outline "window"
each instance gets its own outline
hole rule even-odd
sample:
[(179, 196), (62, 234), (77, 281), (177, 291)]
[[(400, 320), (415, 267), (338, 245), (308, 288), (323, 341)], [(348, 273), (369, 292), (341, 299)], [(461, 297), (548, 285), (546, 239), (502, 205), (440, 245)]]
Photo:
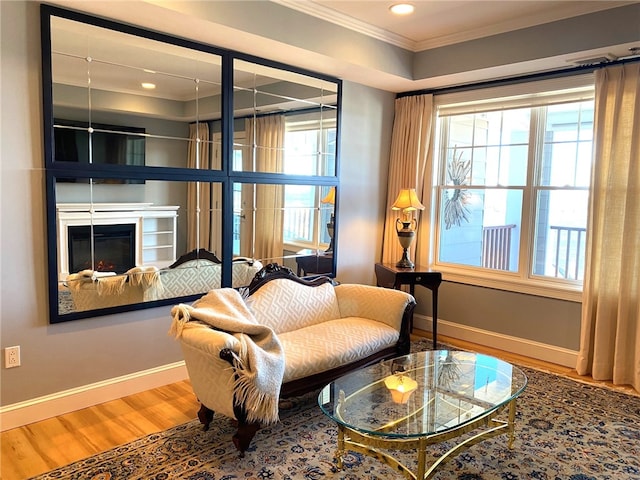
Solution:
[[(308, 114), (289, 116), (286, 121), (284, 173), (291, 175), (326, 175), (334, 165), (336, 138), (335, 118), (320, 117), (317, 112)], [(328, 245), (331, 240), (326, 226), (333, 212), (333, 205), (326, 205), (322, 202), (331, 187), (317, 188), (313, 185), (286, 185), (284, 196), (284, 243), (307, 248), (316, 248)]]
[(574, 298), (581, 289), (584, 267), (588, 201), (592, 155), (594, 103), (592, 85), (538, 92), (533, 95), (498, 96), (473, 100), (448, 97), (438, 101), (438, 168), (435, 177), (435, 211), (437, 215), (434, 262), (450, 278), (476, 284), (563, 298)]
[[(335, 112), (315, 110), (288, 115), (285, 121), (285, 141), (283, 173), (287, 175), (307, 177), (332, 175), (335, 168), (336, 140), (336, 129)], [(325, 200), (332, 186), (320, 187), (316, 184), (296, 184), (284, 184), (283, 240), (289, 249), (296, 251), (302, 249), (325, 249), (331, 242), (328, 224), (331, 222), (334, 211), (333, 198), (330, 204)], [(234, 183), (234, 206), (233, 249), (234, 255), (241, 255), (240, 229), (243, 216), (242, 197), (242, 184)], [(242, 172), (244, 163), (243, 156), (249, 153), (243, 146), (246, 142), (244, 131), (235, 131), (234, 136), (233, 169)]]

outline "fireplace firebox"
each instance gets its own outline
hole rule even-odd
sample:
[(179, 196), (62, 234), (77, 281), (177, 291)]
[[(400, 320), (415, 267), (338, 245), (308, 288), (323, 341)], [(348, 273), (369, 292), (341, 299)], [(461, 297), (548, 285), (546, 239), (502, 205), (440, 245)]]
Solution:
[(123, 273), (135, 266), (135, 224), (112, 224), (110, 225), (85, 225), (68, 227), (68, 244), (70, 272), (79, 272), (86, 269), (91, 269), (96, 271), (107, 272)]

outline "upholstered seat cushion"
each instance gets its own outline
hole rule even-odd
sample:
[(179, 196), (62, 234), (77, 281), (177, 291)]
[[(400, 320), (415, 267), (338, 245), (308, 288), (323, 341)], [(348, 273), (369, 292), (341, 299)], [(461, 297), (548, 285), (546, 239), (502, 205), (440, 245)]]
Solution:
[(356, 361), (395, 344), (399, 338), (399, 332), (388, 325), (377, 321), (358, 317), (345, 317), (324, 322), (284, 333), (277, 334), (285, 353), (285, 369), (284, 382), (302, 378)]

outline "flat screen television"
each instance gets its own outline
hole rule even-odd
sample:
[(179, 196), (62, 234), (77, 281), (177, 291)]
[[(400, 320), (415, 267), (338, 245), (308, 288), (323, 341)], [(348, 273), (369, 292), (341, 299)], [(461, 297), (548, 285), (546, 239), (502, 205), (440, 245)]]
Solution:
[[(60, 161), (84, 163), (88, 164), (90, 159), (93, 164), (123, 165), (145, 166), (145, 143), (144, 128), (115, 125), (92, 123), (91, 148), (89, 142), (90, 135), (87, 122), (58, 119), (54, 119), (54, 161)], [(94, 180), (94, 183), (144, 183), (144, 180), (130, 179), (105, 179), (101, 180)], [(73, 179), (65, 178), (58, 181), (85, 181), (82, 179)]]

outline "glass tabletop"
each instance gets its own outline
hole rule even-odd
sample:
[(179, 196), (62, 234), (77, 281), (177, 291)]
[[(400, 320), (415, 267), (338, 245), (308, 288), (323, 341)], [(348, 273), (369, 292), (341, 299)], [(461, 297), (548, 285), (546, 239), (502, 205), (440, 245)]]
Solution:
[(415, 353), (385, 361), (350, 373), (330, 383), (321, 390), (318, 400), (322, 411), (338, 423), (355, 430), (365, 433), (390, 437), (414, 437), (440, 433), (459, 428), (485, 414), (503, 406), (519, 395), (526, 388), (527, 378), (520, 369), (502, 360), (486, 355), (471, 352), (447, 350), (435, 350)]

